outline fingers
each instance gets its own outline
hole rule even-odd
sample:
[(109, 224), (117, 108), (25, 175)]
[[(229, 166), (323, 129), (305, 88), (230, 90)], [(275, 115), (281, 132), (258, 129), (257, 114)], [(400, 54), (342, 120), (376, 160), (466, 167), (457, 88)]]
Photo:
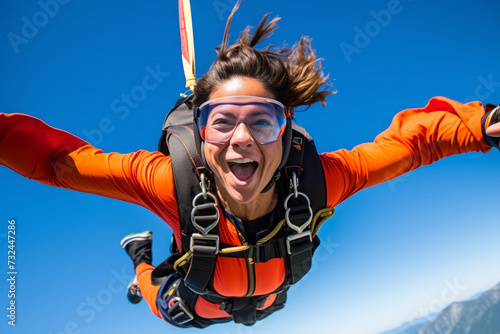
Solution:
[(496, 123), (491, 125), (486, 129), (486, 133), (488, 136), (495, 137), (500, 137), (500, 123)]

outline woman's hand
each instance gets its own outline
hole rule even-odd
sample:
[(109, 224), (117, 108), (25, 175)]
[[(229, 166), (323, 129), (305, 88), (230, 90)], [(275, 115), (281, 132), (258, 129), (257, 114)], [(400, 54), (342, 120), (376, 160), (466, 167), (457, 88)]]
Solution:
[(486, 133), (488, 136), (495, 137), (500, 137), (500, 106), (496, 106), (491, 113), (490, 120), (490, 124), (488, 128), (486, 128)]
[(489, 126), (486, 130), (486, 134), (492, 137), (500, 137), (500, 123), (496, 123)]
[(482, 120), (483, 134), (487, 143), (500, 150), (500, 107), (492, 104), (487, 104), (485, 107), (485, 114)]

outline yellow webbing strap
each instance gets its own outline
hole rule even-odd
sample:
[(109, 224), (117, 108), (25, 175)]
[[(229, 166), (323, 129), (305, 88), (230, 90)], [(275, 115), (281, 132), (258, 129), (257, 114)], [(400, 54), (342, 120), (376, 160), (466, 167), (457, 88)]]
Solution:
[(177, 268), (186, 264), (187, 264), (192, 256), (192, 252), (190, 251), (188, 251), (181, 257), (175, 261), (173, 266), (175, 271), (177, 272), (178, 270)]
[(196, 84), (195, 69), (195, 59), (194, 44), (192, 20), (191, 13), (191, 9), (189, 0), (178, 0), (179, 10), (179, 18), (180, 32), (182, 52), (182, 61), (185, 75), (186, 79), (186, 87), (189, 87), (193, 91)]
[(335, 212), (335, 208), (326, 208), (319, 210), (314, 216), (311, 223), (311, 231), (312, 237), (315, 237), (319, 229), (326, 220), (333, 216)]
[(246, 245), (242, 246), (238, 246), (225, 248), (220, 250), (219, 252), (225, 254), (237, 252), (248, 250), (250, 247)]
[(261, 239), (256, 242), (257, 245), (260, 245), (268, 241), (273, 237), (275, 236), (285, 223), (285, 219), (282, 219), (277, 225), (267, 236)]

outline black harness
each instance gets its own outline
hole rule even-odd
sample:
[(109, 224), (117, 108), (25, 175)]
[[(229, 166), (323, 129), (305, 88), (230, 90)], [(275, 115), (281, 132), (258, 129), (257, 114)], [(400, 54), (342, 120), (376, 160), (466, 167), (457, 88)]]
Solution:
[[(220, 241), (218, 233), (219, 212), (214, 181), (198, 154), (192, 128), (193, 124), (192, 95), (178, 100), (165, 119), (159, 144), (159, 151), (171, 157), (181, 228), (182, 252), (179, 253), (173, 237), (171, 249), (173, 255), (153, 271), (152, 284), (161, 285), (170, 274), (175, 273), (180, 279), (178, 291), (170, 292), (170, 296), (178, 294), (184, 301), (170, 309), (167, 318), (177, 318), (174, 324), (183, 327), (204, 327), (222, 320), (206, 319), (200, 318), (192, 312), (197, 296), (221, 305), (220, 309), (230, 314), (235, 322), (250, 325), (279, 309), (283, 308), (286, 300), (286, 292), (291, 284), (295, 284), (310, 270), (314, 251), (319, 246), (319, 239), (316, 234), (321, 224), (333, 215), (334, 209), (326, 208), (326, 189), (323, 169), (313, 141), (303, 128), (293, 124), (290, 153), (286, 164), (281, 171), (281, 176), (277, 183), (279, 196), (278, 203), (284, 203), (282, 211), (286, 214), (275, 222), (273, 231), (253, 245), (249, 244), (239, 247), (224, 244)], [(210, 287), (216, 262), (218, 256), (244, 258), (255, 263), (266, 262), (275, 258), (285, 258), (286, 277), (282, 285), (273, 293), (277, 293), (277, 298), (272, 306), (263, 310), (256, 310), (262, 307), (268, 295), (239, 298), (229, 298), (221, 296)]]

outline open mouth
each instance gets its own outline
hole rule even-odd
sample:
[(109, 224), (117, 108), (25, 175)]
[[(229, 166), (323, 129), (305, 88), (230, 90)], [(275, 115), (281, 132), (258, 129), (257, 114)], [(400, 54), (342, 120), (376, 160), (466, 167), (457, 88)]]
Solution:
[(245, 181), (249, 179), (254, 173), (258, 167), (258, 163), (250, 159), (241, 159), (237, 160), (228, 161), (228, 166), (231, 172), (237, 179), (241, 181)]

